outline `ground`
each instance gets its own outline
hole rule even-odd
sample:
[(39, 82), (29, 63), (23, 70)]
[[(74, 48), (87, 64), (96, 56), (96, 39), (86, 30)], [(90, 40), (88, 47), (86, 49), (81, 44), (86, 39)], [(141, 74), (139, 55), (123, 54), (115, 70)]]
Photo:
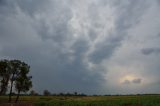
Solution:
[[(21, 95), (20, 100), (17, 104), (11, 103), (12, 104), (7, 103), (8, 97), (9, 96), (1, 96), (0, 99), (0, 106), (160, 106), (160, 95), (143, 95), (135, 96), (131, 95), (133, 96), (83, 96), (85, 97), (81, 96), (22, 96)], [(13, 102), (15, 98), (16, 97), (13, 97)]]

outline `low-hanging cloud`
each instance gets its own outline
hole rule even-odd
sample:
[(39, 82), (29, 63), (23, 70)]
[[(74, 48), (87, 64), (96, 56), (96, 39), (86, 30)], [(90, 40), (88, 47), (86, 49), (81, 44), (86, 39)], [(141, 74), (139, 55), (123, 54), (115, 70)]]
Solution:
[(135, 78), (131, 80), (129, 80), (127, 79), (122, 82), (122, 84), (141, 84), (142, 80), (141, 78)]
[(153, 53), (158, 54), (160, 53), (160, 48), (144, 48), (146, 49), (142, 49), (142, 53), (145, 55), (149, 55)]
[(138, 78), (131, 81), (136, 84), (137, 84), (141, 83), (142, 79)]

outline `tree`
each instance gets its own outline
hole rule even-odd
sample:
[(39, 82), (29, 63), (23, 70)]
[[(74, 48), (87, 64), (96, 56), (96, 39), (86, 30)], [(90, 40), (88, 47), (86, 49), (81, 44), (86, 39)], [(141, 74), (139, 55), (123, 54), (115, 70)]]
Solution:
[(31, 90), (29, 95), (34, 96), (40, 95), (34, 90)]
[(77, 96), (79, 94), (76, 92), (74, 92), (74, 96)]
[(4, 95), (6, 93), (8, 84), (10, 77), (11, 73), (10, 70), (10, 65), (8, 60), (1, 60), (0, 63), (0, 81), (1, 79), (0, 84), (0, 95)]
[(16, 86), (15, 87), (18, 92), (17, 97), (15, 102), (17, 102), (19, 98), (20, 92), (22, 91), (23, 92), (30, 91), (28, 90), (32, 87), (32, 83), (30, 79), (31, 78), (25, 77), (27, 78), (23, 77), (18, 77), (20, 78), (17, 78), (16, 82)]
[(12, 94), (12, 90), (14, 82), (19, 74), (20, 72), (20, 68), (22, 64), (23, 63), (19, 60), (12, 60), (10, 61), (11, 67), (11, 77), (10, 81), (11, 83), (9, 97), (9, 102), (11, 102), (11, 101), (12, 97), (11, 99)]
[(27, 63), (22, 62), (19, 68), (20, 70), (20, 71), (16, 79), (15, 80), (15, 87), (18, 92), (17, 97), (15, 102), (17, 102), (19, 98), (20, 92), (24, 92), (29, 91), (29, 90), (32, 86), (32, 82), (31, 79), (32, 77), (31, 76), (27, 76), (29, 72), (30, 67), (26, 64)]
[(52, 94), (47, 90), (44, 90), (43, 94), (44, 96), (48, 96)]
[(6, 90), (7, 92), (8, 82), (10, 82), (10, 87), (9, 98), (9, 102), (11, 102), (11, 96), (13, 95), (12, 91), (14, 84), (15, 86), (15, 88), (18, 92), (16, 102), (18, 101), (19, 96), (20, 92), (25, 92), (29, 90), (32, 86), (31, 76), (28, 76), (28, 74), (30, 70), (30, 69), (29, 65), (24, 62), (23, 62), (19, 60), (0, 60), (0, 95), (5, 94)]

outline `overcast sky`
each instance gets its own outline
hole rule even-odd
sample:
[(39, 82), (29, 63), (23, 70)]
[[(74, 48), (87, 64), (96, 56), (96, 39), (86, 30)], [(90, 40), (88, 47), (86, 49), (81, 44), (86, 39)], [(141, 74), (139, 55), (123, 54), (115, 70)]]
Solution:
[(33, 77), (33, 89), (42, 93), (45, 88), (53, 93), (66, 92), (72, 92), (76, 91), (80, 93), (93, 94), (123, 94), (146, 93), (160, 93), (160, 12), (160, 0), (0, 0), (0, 59), (19, 59), (24, 61), (31, 66), (31, 74)]

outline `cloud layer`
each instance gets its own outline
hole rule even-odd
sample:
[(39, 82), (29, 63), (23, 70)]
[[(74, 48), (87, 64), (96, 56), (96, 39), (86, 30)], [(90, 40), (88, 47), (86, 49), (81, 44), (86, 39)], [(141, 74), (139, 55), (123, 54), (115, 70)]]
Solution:
[[(142, 0), (136, 0), (132, 1), (126, 0), (119, 1), (115, 0), (83, 0), (79, 1), (69, 0), (64, 1), (60, 0), (13, 0), (0, 0), (0, 58), (16, 59), (20, 59), (27, 62), (31, 67), (31, 73), (33, 77), (34, 88), (41, 93), (45, 88), (53, 92), (73, 92), (75, 91), (90, 94), (96, 93), (96, 94), (139, 93), (160, 93), (159, 86), (153, 86), (154, 84), (159, 85), (160, 80), (159, 77), (160, 73), (159, 69), (160, 57), (159, 51), (160, 33), (159, 29), (160, 27), (159, 14), (160, 4), (158, 1)], [(125, 85), (118, 82), (126, 76), (131, 76), (135, 78), (131, 80), (125, 78), (124, 82), (134, 83), (135, 84)], [(152, 89), (143, 89), (150, 86)]]

